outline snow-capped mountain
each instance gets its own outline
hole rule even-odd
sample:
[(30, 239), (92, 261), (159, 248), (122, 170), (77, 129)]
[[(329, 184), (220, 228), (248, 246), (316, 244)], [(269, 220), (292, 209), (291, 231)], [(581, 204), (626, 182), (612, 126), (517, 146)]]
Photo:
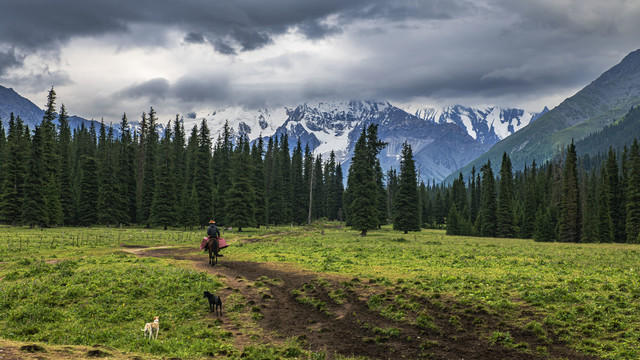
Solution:
[(520, 109), (515, 109), (509, 108), (505, 109), (495, 106), (478, 108), (457, 105), (441, 108), (415, 107), (408, 106), (404, 109), (422, 119), (441, 124), (446, 123), (453, 123), (465, 130), (473, 138), (484, 144), (488, 144), (492, 145), (514, 133), (527, 125), (536, 118), (537, 114), (533, 114)]
[(271, 137), (287, 118), (288, 109), (284, 107), (272, 109), (264, 108), (255, 110), (242, 107), (230, 107), (232, 106), (199, 114), (191, 113), (183, 118), (184, 126), (187, 133), (196, 125), (199, 127), (204, 118), (211, 132), (213, 142), (223, 130), (224, 124), (228, 122), (229, 126), (233, 131), (236, 136), (245, 135), (252, 141), (261, 136), (266, 137)]
[(323, 102), (312, 104), (307, 103), (289, 108), (251, 110), (232, 107), (200, 114), (192, 114), (184, 119), (187, 131), (205, 119), (210, 129), (214, 142), (226, 121), (236, 134), (246, 134), (252, 142), (261, 135), (265, 138), (274, 135), (282, 136), (287, 133), (291, 149), (300, 141), (303, 147), (308, 144), (315, 154), (327, 159), (332, 150), (338, 159), (347, 170), (356, 142), (363, 128), (371, 124), (377, 124), (379, 137), (388, 144), (380, 155), (381, 165), (385, 171), (391, 167), (398, 169), (402, 145), (407, 140), (411, 145), (421, 179), (425, 181), (440, 180), (486, 151), (490, 146), (470, 136), (464, 129), (453, 123), (428, 121), (407, 112), (385, 101), (363, 100), (354, 100), (343, 102)]

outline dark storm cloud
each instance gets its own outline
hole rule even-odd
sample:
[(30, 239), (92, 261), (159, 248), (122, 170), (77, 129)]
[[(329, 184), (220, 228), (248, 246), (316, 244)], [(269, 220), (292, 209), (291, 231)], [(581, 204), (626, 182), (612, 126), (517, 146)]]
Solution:
[(188, 43), (198, 44), (202, 44), (206, 42), (205, 38), (204, 38), (203, 34), (199, 33), (196, 33), (190, 32), (185, 36), (184, 41)]
[(169, 81), (163, 78), (155, 78), (142, 83), (133, 85), (120, 91), (120, 95), (131, 98), (139, 98), (146, 97), (152, 100), (161, 99), (165, 98), (168, 94), (170, 90), (170, 85)]
[(5, 51), (0, 51), (0, 76), (4, 75), (9, 68), (19, 67), (23, 64), (24, 60), (24, 56), (20, 55), (16, 53), (15, 48)]
[[(148, 25), (172, 27), (181, 29), (186, 33), (185, 41), (189, 43), (202, 43), (206, 38), (224, 53), (230, 54), (230, 41), (234, 41), (242, 52), (258, 49), (273, 42), (273, 36), (284, 33), (291, 29), (299, 29), (304, 35), (314, 39), (339, 33), (341, 27), (357, 19), (368, 19), (398, 21), (418, 19), (448, 18), (468, 7), (467, 1), (462, 0), (452, 1), (439, 0), (419, 1), (406, 0), (390, 2), (383, 0), (372, 1), (358, 0), (347, 1), (339, 0), (262, 0), (214, 1), (186, 0), (176, 1), (138, 0), (83, 1), (73, 0), (10, 0), (3, 2), (0, 14), (0, 43), (11, 44), (29, 52), (46, 48), (55, 49), (73, 38), (130, 32), (133, 25)], [(329, 16), (334, 16), (338, 23), (334, 25), (327, 25), (323, 23)], [(222, 38), (228, 46), (218, 46)]]

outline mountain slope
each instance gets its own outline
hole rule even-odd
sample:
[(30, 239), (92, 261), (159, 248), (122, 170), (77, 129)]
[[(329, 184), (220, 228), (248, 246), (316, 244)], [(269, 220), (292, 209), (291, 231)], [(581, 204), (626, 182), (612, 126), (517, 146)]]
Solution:
[(458, 172), (462, 172), (466, 176), (474, 165), (478, 169), (490, 159), (493, 165), (497, 170), (503, 153), (509, 154), (514, 170), (518, 170), (531, 163), (535, 159), (538, 164), (550, 159), (560, 149), (564, 148), (572, 139), (579, 140), (620, 118), (633, 106), (640, 104), (640, 50), (636, 50), (625, 57), (620, 63), (613, 67), (583, 89), (521, 130), (494, 145), (489, 151), (449, 176), (445, 181), (452, 181)]
[(495, 106), (491, 107), (478, 108), (455, 105), (440, 109), (430, 108), (418, 108), (414, 110), (410, 107), (404, 109), (420, 118), (440, 124), (447, 123), (453, 123), (466, 130), (470, 136), (484, 144), (492, 145), (514, 133), (528, 124), (535, 119), (536, 114), (532, 114), (520, 109), (503, 109)]
[(288, 134), (290, 147), (294, 147), (298, 139), (303, 144), (308, 143), (316, 154), (321, 154), (325, 160), (333, 149), (338, 159), (346, 169), (349, 165), (355, 144), (363, 129), (371, 124), (377, 124), (379, 138), (388, 143), (380, 155), (381, 166), (385, 171), (391, 167), (398, 169), (402, 145), (406, 140), (412, 147), (415, 159), (422, 181), (442, 180), (446, 175), (487, 150), (490, 147), (474, 139), (458, 126), (450, 123), (439, 124), (421, 119), (387, 102), (377, 101), (354, 101), (339, 103), (321, 103), (317, 106), (301, 105), (288, 112), (288, 118), (276, 132), (277, 135)]
[[(11, 88), (7, 88), (0, 85), (0, 117), (6, 132), (8, 129), (8, 123), (12, 112), (15, 117), (19, 116), (24, 121), (22, 122), (32, 130), (36, 127), (35, 126), (41, 123), (45, 111), (41, 109), (31, 101), (21, 96)], [(83, 124), (88, 127), (91, 121), (74, 115), (69, 117), (69, 124), (72, 129), (78, 127)]]

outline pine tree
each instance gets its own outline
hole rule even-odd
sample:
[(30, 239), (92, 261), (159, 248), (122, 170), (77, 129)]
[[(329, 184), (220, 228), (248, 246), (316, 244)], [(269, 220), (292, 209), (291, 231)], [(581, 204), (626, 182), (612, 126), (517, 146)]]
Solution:
[(393, 226), (394, 230), (402, 231), (406, 234), (410, 231), (420, 231), (419, 206), (419, 201), (417, 182), (417, 176), (411, 147), (406, 141), (403, 145), (401, 156), (400, 173), (397, 191), (395, 195), (394, 204), (394, 213)]
[(173, 197), (173, 202), (172, 207), (175, 212), (175, 217), (174, 221), (175, 225), (183, 225), (186, 221), (186, 215), (187, 213), (183, 207), (184, 203), (184, 199), (188, 197), (189, 193), (186, 184), (186, 160), (185, 137), (185, 133), (183, 121), (180, 120), (179, 115), (176, 115), (173, 131), (173, 137), (171, 153), (171, 160), (174, 168), (172, 175), (173, 186), (176, 196)]
[(289, 147), (288, 136), (286, 133), (282, 137), (280, 147), (281, 162), (282, 170), (281, 168), (282, 184), (281, 182), (283, 200), (282, 219), (282, 223), (291, 224), (293, 215), (292, 209), (293, 195), (293, 190), (291, 180), (292, 175), (290, 151)]
[(598, 242), (598, 222), (599, 214), (597, 205), (598, 201), (597, 179), (595, 169), (593, 169), (588, 179), (587, 178), (585, 211), (583, 213), (582, 241), (592, 243)]
[(225, 223), (225, 217), (224, 210), (226, 207), (227, 198), (224, 196), (231, 186), (231, 158), (233, 150), (233, 130), (226, 121), (221, 135), (217, 141), (213, 152), (213, 156), (210, 162), (212, 165), (211, 175), (213, 184), (213, 195), (215, 199), (213, 213), (216, 219), (218, 219), (218, 223)]
[(636, 137), (629, 151), (628, 164), (627, 194), (626, 211), (626, 229), (627, 241), (629, 243), (637, 243), (640, 232), (640, 147)]
[(367, 145), (367, 132), (364, 128), (361, 135), (356, 143), (347, 182), (349, 224), (353, 229), (361, 231), (361, 236), (366, 236), (368, 230), (376, 229), (378, 226), (377, 188), (371, 158), (371, 152)]
[(299, 139), (294, 149), (291, 160), (291, 182), (293, 194), (292, 205), (292, 221), (299, 225), (303, 224), (307, 219), (307, 210), (304, 199), (308, 196), (307, 191), (307, 187), (304, 182), (303, 167), (303, 157), (301, 143)]
[(497, 221), (497, 237), (512, 238), (515, 234), (513, 220), (513, 178), (510, 160), (505, 151), (503, 156), (500, 174), (500, 180), (498, 198)]
[(522, 219), (520, 235), (523, 238), (532, 238), (533, 235), (538, 204), (537, 200), (538, 196), (536, 189), (537, 177), (537, 170), (535, 161), (533, 161), (530, 169), (525, 174), (525, 182), (523, 212), (523, 219)]
[(214, 216), (212, 204), (213, 202), (217, 208), (223, 205), (222, 196), (214, 197), (212, 183), (213, 176), (219, 176), (219, 171), (212, 175), (211, 164), (212, 162), (210, 132), (205, 119), (203, 119), (197, 136), (198, 142), (198, 147), (195, 156), (193, 179), (194, 184), (198, 201), (199, 224), (206, 224)]
[(610, 146), (605, 167), (606, 166), (608, 198), (609, 203), (608, 206), (612, 223), (612, 227), (613, 241), (618, 242), (625, 242), (626, 236), (624, 227), (623, 206), (623, 189), (621, 188), (618, 165), (615, 153)]
[(577, 161), (577, 155), (573, 141), (568, 147), (562, 179), (562, 194), (560, 210), (559, 229), (558, 237), (561, 242), (579, 242), (581, 233), (581, 218), (580, 197), (578, 184)]
[(96, 158), (84, 155), (80, 159), (80, 185), (78, 206), (78, 224), (84, 226), (90, 226), (97, 223), (98, 219), (97, 209), (99, 185), (97, 179), (98, 172)]
[(36, 126), (31, 143), (24, 185), (24, 200), (22, 204), (21, 222), (28, 225), (32, 228), (37, 225), (42, 226), (47, 225), (48, 221), (45, 210), (45, 201), (42, 200), (45, 198), (45, 179), (49, 178), (42, 170), (44, 167), (41, 143), (42, 139), (42, 132), (41, 127)]
[(256, 226), (259, 227), (267, 224), (266, 215), (266, 197), (265, 178), (263, 156), (264, 153), (262, 137), (259, 137), (258, 141), (253, 144), (251, 155), (254, 174), (252, 178), (255, 195), (255, 216)]
[(320, 154), (316, 158), (314, 167), (313, 171), (312, 192), (312, 219), (318, 219), (325, 216), (325, 190), (323, 178), (322, 158)]
[(7, 138), (7, 144), (5, 150), (6, 158), (2, 166), (3, 177), (2, 190), (0, 198), (0, 218), (3, 222), (15, 226), (21, 221), (22, 204), (24, 195), (24, 189), (26, 170), (26, 165), (29, 154), (30, 140), (25, 132), (22, 121), (20, 117), (14, 118), (14, 114), (11, 113)]
[(62, 210), (62, 224), (69, 225), (73, 219), (73, 209), (74, 203), (72, 177), (72, 134), (69, 124), (67, 112), (63, 103), (60, 109), (60, 113), (58, 119), (58, 152), (60, 160), (60, 164), (58, 170), (60, 186), (60, 203)]
[(240, 136), (236, 149), (233, 155), (233, 174), (231, 187), (227, 193), (227, 200), (225, 212), (228, 224), (238, 228), (238, 231), (242, 231), (242, 228), (251, 226), (255, 224), (255, 193), (251, 179), (254, 172), (250, 156), (249, 143), (245, 136)]
[(614, 241), (613, 222), (611, 216), (609, 196), (610, 196), (609, 183), (609, 177), (607, 173), (607, 167), (601, 167), (601, 180), (599, 186), (597, 188), (597, 202), (599, 206), (598, 211), (597, 230), (598, 236), (597, 238), (598, 242), (609, 243)]
[(497, 206), (495, 184), (495, 180), (490, 161), (489, 159), (486, 164), (481, 167), (482, 177), (482, 183), (481, 194), (482, 198), (479, 210), (480, 234), (483, 236), (495, 237), (497, 233)]
[(172, 135), (170, 123), (165, 129), (164, 135), (159, 147), (158, 161), (156, 171), (155, 188), (153, 192), (153, 199), (150, 211), (150, 223), (157, 226), (162, 226), (166, 231), (169, 225), (175, 224), (176, 220), (175, 195), (176, 193), (174, 177), (175, 172), (172, 153), (172, 146), (171, 139)]
[(116, 170), (114, 149), (113, 128), (109, 126), (108, 135), (104, 125), (105, 124), (101, 124), (97, 163), (98, 169), (98, 185), (97, 212), (98, 222), (105, 225), (117, 224), (122, 217), (119, 206), (120, 202), (119, 198), (120, 192), (120, 184), (117, 179), (115, 169)]
[(136, 222), (136, 179), (135, 150), (130, 127), (126, 115), (124, 113), (120, 123), (120, 138), (118, 143), (119, 147), (117, 156), (116, 173), (116, 181), (119, 186), (119, 192), (116, 207), (121, 217), (116, 220), (120, 223), (129, 224)]
[(156, 175), (158, 138), (157, 129), (156, 130), (157, 121), (155, 109), (151, 108), (148, 115), (148, 125), (146, 131), (144, 145), (144, 156), (143, 171), (142, 188), (140, 210), (140, 216), (139, 221), (149, 227), (150, 223), (151, 206), (152, 206), (154, 195)]

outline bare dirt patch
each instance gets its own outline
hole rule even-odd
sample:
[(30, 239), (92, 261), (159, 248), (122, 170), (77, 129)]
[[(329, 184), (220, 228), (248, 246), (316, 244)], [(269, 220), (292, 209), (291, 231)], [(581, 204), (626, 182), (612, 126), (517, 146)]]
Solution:
[[(481, 307), (464, 306), (453, 299), (427, 298), (412, 294), (408, 286), (383, 285), (300, 270), (286, 264), (234, 261), (223, 257), (215, 267), (209, 266), (206, 254), (193, 254), (198, 248), (125, 249), (139, 256), (163, 257), (190, 261), (196, 269), (217, 275), (229, 286), (220, 292), (223, 299), (234, 291), (242, 293), (249, 305), (264, 316), (256, 323), (264, 330), (265, 338), (260, 338), (259, 343), (281, 343), (294, 337), (308, 349), (315, 352), (325, 352), (330, 359), (336, 355), (359, 356), (375, 359), (550, 359), (557, 358), (580, 359), (597, 359), (597, 357), (580, 354), (551, 335), (545, 339), (532, 331), (505, 323), (500, 315), (492, 313)], [(238, 346), (254, 341), (243, 335), (241, 329), (227, 321), (224, 315), (220, 320), (225, 328), (234, 334)], [(491, 334), (510, 334), (506, 339), (496, 336), (490, 341)], [(531, 309), (523, 307), (523, 314), (530, 316)], [(377, 305), (371, 306), (374, 299)]]

